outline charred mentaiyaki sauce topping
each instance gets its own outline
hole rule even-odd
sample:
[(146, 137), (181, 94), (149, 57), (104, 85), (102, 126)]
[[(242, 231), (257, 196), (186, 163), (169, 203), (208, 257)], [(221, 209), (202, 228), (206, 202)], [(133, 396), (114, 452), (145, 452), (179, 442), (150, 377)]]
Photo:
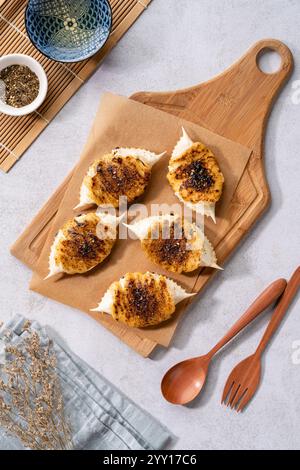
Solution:
[(91, 190), (99, 200), (99, 203), (109, 202), (106, 197), (110, 196), (117, 201), (119, 197), (123, 195), (128, 197), (129, 202), (133, 200), (141, 194), (142, 194), (150, 179), (151, 171), (142, 161), (134, 157), (119, 157), (115, 156), (110, 159), (105, 158), (97, 163), (96, 170), (96, 174), (92, 179), (92, 185)]
[(164, 278), (160, 276), (157, 280), (149, 274), (131, 274), (126, 276), (126, 288), (119, 287), (115, 290), (114, 307), (113, 317), (117, 320), (122, 321), (130, 326), (137, 327), (143, 327), (157, 324), (168, 319), (175, 310), (175, 305), (168, 290), (166, 282)]
[(75, 221), (76, 227), (68, 229), (68, 234), (70, 235), (70, 239), (67, 240), (66, 243), (73, 251), (74, 255), (91, 260), (93, 260), (97, 258), (99, 254), (99, 251), (102, 251), (104, 247), (104, 240), (100, 240), (96, 235), (94, 226), (91, 227), (92, 224), (85, 222), (80, 223)]
[[(150, 229), (147, 238), (144, 242), (152, 254), (156, 257), (158, 262), (163, 262), (168, 264), (177, 263), (182, 264), (188, 255), (187, 250), (187, 240), (185, 236), (184, 229), (181, 222), (174, 223), (173, 221), (170, 225), (169, 221), (165, 221), (163, 224), (159, 224), (158, 229), (158, 238), (156, 237), (152, 239), (152, 236), (155, 231)], [(167, 234), (169, 238), (166, 238)]]
[(201, 201), (206, 202), (217, 202), (221, 197), (224, 180), (224, 177), (212, 152), (200, 142), (196, 142), (178, 158), (174, 161), (170, 160), (169, 171), (167, 177), (174, 191), (179, 193), (184, 200), (196, 203)]
[(182, 188), (193, 188), (197, 191), (203, 192), (208, 190), (214, 183), (214, 179), (210, 173), (203, 165), (200, 160), (196, 160), (185, 167), (182, 167), (178, 177), (180, 178), (184, 177), (187, 178), (182, 184)]
[(133, 281), (130, 281), (128, 285), (128, 302), (131, 310), (133, 314), (137, 315), (141, 315), (146, 321), (154, 315), (158, 308), (158, 300), (156, 297), (155, 293), (151, 292), (151, 288), (154, 284), (153, 280), (149, 287), (143, 286), (139, 282), (137, 286)]
[(171, 222), (167, 221), (159, 223), (151, 229), (151, 227), (146, 237), (142, 242), (142, 247), (145, 251), (148, 257), (155, 263), (161, 266), (165, 269), (172, 272), (188, 272), (198, 268), (200, 263), (201, 251), (200, 249), (192, 249), (187, 245), (191, 242), (195, 240), (196, 234), (194, 230), (180, 220)]
[[(66, 223), (62, 230), (66, 239), (61, 241), (58, 250), (56, 257), (58, 262), (61, 262), (66, 271), (71, 273), (76, 272), (85, 272), (100, 263), (110, 252), (115, 240), (109, 238), (101, 239), (97, 237), (97, 226), (99, 222), (99, 218), (94, 213), (88, 214), (87, 219), (81, 222), (75, 219)], [(109, 228), (104, 226), (104, 231), (108, 229)]]

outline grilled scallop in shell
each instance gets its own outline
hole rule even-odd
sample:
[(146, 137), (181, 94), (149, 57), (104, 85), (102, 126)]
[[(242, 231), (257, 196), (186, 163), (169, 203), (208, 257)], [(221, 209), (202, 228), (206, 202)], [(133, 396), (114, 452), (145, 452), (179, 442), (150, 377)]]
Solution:
[(79, 273), (84, 273), (92, 269), (103, 261), (110, 253), (116, 241), (117, 235), (117, 226), (121, 218), (110, 214), (98, 211), (78, 216), (66, 222), (56, 235), (50, 251), (49, 262), (49, 273), (46, 279), (60, 273), (74, 274)]
[(167, 178), (177, 197), (186, 205), (197, 212), (211, 217), (215, 222), (215, 204), (221, 198), (224, 180), (224, 177), (221, 171), (214, 155), (210, 149), (200, 142), (193, 142), (182, 127), (182, 136), (174, 148), (169, 164)]
[(117, 321), (119, 321), (131, 327), (144, 327), (156, 325), (169, 319), (174, 314), (175, 310), (176, 304), (185, 299), (194, 295), (186, 292), (183, 288), (173, 281), (162, 275), (148, 272), (144, 273), (134, 272), (136, 273), (128, 273), (118, 281), (112, 283), (104, 295), (97, 308), (91, 310), (110, 314)]
[(160, 159), (163, 154), (157, 154), (143, 149), (127, 148), (117, 148), (109, 154), (104, 155), (93, 163), (89, 168), (87, 173), (83, 180), (80, 191), (80, 203), (74, 208), (76, 209), (95, 204), (98, 206), (112, 206), (116, 208), (119, 206), (119, 197), (126, 196), (129, 204), (142, 194), (148, 184), (150, 179), (152, 166)]
[(215, 252), (211, 244), (207, 238), (196, 224), (189, 221), (176, 214), (164, 214), (166, 215), (153, 216), (143, 219), (131, 225), (126, 225), (141, 241), (142, 248), (148, 258), (154, 263), (168, 271), (180, 273), (193, 271), (202, 266), (208, 266), (220, 269), (218, 265)]

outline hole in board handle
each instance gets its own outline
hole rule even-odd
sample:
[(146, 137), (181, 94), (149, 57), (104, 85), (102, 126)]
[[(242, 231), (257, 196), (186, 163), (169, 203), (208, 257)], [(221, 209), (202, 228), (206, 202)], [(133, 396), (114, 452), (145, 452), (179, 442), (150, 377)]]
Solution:
[(278, 73), (282, 69), (283, 61), (281, 56), (279, 52), (274, 49), (270, 47), (262, 48), (257, 55), (256, 60), (257, 66), (260, 71), (265, 74), (269, 75)]

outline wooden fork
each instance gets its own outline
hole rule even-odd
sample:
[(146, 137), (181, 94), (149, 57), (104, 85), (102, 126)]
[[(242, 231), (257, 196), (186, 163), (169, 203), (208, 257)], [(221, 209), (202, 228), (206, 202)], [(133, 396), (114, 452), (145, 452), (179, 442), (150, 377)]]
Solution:
[(279, 326), (290, 304), (297, 292), (300, 286), (300, 267), (298, 267), (290, 279), (284, 292), (273, 314), (260, 343), (255, 353), (242, 361), (234, 368), (228, 378), (223, 392), (222, 403), (235, 409), (239, 412), (243, 410), (255, 393), (259, 385), (261, 374), (261, 356), (272, 336)]

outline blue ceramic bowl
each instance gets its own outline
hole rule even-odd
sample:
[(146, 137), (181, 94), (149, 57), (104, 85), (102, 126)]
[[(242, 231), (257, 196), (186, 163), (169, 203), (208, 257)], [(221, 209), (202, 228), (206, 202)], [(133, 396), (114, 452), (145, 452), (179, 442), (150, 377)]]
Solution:
[(30, 39), (36, 48), (44, 55), (53, 60), (61, 62), (76, 62), (84, 60), (92, 56), (102, 48), (109, 36), (112, 23), (112, 15), (110, 5), (108, 0), (29, 0), (25, 14), (25, 23), (27, 32)]

